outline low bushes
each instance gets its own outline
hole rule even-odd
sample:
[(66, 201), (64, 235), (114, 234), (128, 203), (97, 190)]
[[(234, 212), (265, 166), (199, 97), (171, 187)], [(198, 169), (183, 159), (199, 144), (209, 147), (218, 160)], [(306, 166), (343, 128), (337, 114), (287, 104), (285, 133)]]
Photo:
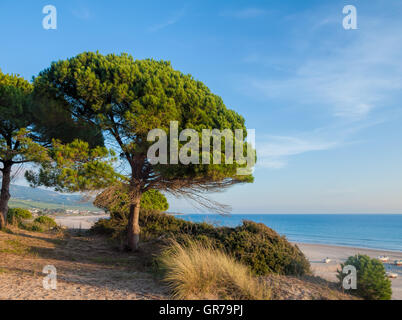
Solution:
[(338, 270), (338, 279), (340, 280), (341, 286), (346, 275), (342, 271), (345, 266), (351, 265), (355, 267), (357, 272), (357, 289), (350, 289), (350, 293), (368, 300), (390, 300), (392, 295), (391, 282), (386, 276), (386, 272), (382, 263), (376, 259), (372, 259), (366, 255), (356, 255), (348, 258), (344, 264), (341, 264), (341, 270)]
[[(244, 221), (242, 225), (235, 228), (223, 227), (215, 227), (206, 223), (195, 223), (176, 218), (167, 214), (143, 210), (140, 215), (141, 236), (143, 240), (159, 239), (160, 241), (173, 239), (182, 244), (186, 243), (188, 238), (207, 244), (211, 244), (216, 248), (228, 253), (238, 261), (248, 266), (255, 275), (265, 275), (271, 273), (300, 276), (310, 273), (310, 264), (298, 247), (291, 244), (283, 237), (267, 226), (250, 221)], [(92, 229), (93, 232), (107, 234), (124, 244), (125, 240), (127, 222), (125, 218), (114, 218), (107, 220), (99, 220)]]
[(44, 232), (48, 230), (45, 225), (35, 222), (22, 222), (20, 223), (19, 224), (19, 228), (29, 231), (38, 232)]
[(8, 223), (13, 224), (21, 222), (22, 220), (31, 219), (32, 219), (32, 215), (30, 211), (25, 209), (19, 208), (9, 208), (7, 216)]
[(40, 216), (32, 221), (24, 221), (24, 220), (33, 218), (31, 214), (28, 210), (20, 209), (10, 209), (12, 216), (12, 223), (22, 229), (35, 232), (43, 232), (48, 231), (57, 227), (57, 224), (53, 218), (46, 216)]
[(162, 253), (158, 260), (161, 267), (164, 272), (164, 279), (169, 285), (175, 298), (180, 299), (207, 299), (266, 300), (270, 298), (270, 289), (266, 282), (260, 281), (257, 277), (253, 277), (248, 268), (220, 250), (217, 249), (210, 245), (200, 242), (195, 242), (190, 240), (184, 245), (175, 242)]
[(53, 218), (46, 216), (38, 216), (34, 221), (34, 223), (37, 223), (45, 226), (49, 228), (53, 228), (57, 226), (57, 224)]
[(272, 273), (301, 276), (310, 273), (310, 264), (298, 247), (289, 243), (285, 237), (280, 235), (273, 230), (261, 223), (257, 223), (250, 221), (243, 221), (243, 225), (235, 228), (224, 228), (216, 237), (216, 242), (232, 254), (236, 259), (249, 266), (255, 274), (262, 275)]
[[(127, 218), (129, 214), (129, 208), (130, 200), (128, 194), (128, 186), (123, 184), (118, 184), (110, 187), (105, 190), (97, 196), (93, 203), (95, 206), (106, 211), (111, 212), (112, 216), (119, 218)], [(164, 195), (160, 192), (152, 189), (147, 191), (142, 195), (141, 202), (141, 209), (148, 210), (167, 211), (169, 207), (168, 201)]]

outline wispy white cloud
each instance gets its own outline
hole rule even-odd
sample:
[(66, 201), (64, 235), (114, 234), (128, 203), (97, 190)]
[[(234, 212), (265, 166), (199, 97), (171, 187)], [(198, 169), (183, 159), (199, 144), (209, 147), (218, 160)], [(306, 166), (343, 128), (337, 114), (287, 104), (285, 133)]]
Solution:
[(177, 23), (178, 22), (185, 16), (185, 9), (181, 9), (181, 10), (177, 12), (168, 19), (167, 20), (160, 23), (154, 25), (148, 28), (150, 29), (147, 29), (151, 32), (155, 32), (166, 28)]
[[(385, 26), (381, 21), (374, 21), (365, 25), (364, 31), (343, 31), (344, 38), (336, 37), (319, 42), (315, 42), (314, 58), (301, 59), (295, 62), (284, 61), (282, 66), (278, 60), (275, 61), (276, 70), (286, 70), (286, 74), (280, 78), (249, 78), (249, 84), (261, 95), (272, 100), (282, 100), (315, 107), (319, 109), (329, 110), (333, 116), (350, 120), (363, 120), (374, 110), (391, 105), (395, 102), (395, 96), (399, 94), (402, 88), (402, 33), (398, 32), (402, 27), (402, 23), (389, 23)], [(248, 56), (244, 61), (250, 63), (260, 63), (266, 66), (269, 59), (255, 53)], [(316, 32), (319, 27), (332, 22), (329, 18), (313, 27), (311, 32)], [(356, 32), (354, 37), (349, 38), (347, 32)], [(320, 51), (325, 53), (317, 55)]]
[[(305, 16), (292, 17), (296, 29), (289, 32), (284, 48), (293, 50), (292, 54), (274, 55), (265, 54), (260, 51), (250, 52), (243, 61), (260, 67), (259, 72), (267, 69), (267, 76), (245, 76), (242, 88), (247, 88), (247, 94), (265, 99), (271, 104), (288, 105), (293, 108), (301, 107), (306, 118), (316, 118), (318, 113), (325, 116), (321, 119), (327, 119), (327, 124), (322, 128), (296, 135), (287, 135), (286, 131), (279, 135), (266, 136), (257, 141), (258, 167), (277, 169), (286, 167), (293, 156), (344, 147), (350, 144), (364, 143), (365, 141), (353, 139), (354, 135), (361, 131), (385, 121), (396, 111), (402, 109), (400, 102), (402, 97), (402, 33), (397, 31), (402, 29), (402, 23), (398, 20), (387, 20), (386, 24), (381, 17), (359, 17), (360, 25), (359, 30), (347, 31), (342, 29), (341, 17), (326, 16), (327, 12), (323, 14), (315, 14), (309, 11)], [(301, 26), (299, 21), (307, 21), (306, 25)]]
[(263, 137), (258, 141), (256, 146), (258, 159), (257, 163), (257, 167), (276, 169), (281, 169), (287, 165), (289, 157), (309, 152), (328, 150), (336, 147), (340, 145), (340, 141), (331, 141), (317, 140), (317, 138), (311, 137), (280, 136), (274, 136), (272, 135)]
[(324, 151), (347, 147), (367, 142), (366, 140), (353, 138), (358, 133), (386, 122), (385, 117), (362, 122), (340, 122), (292, 135), (256, 135), (257, 164), (257, 168), (281, 169), (285, 167), (292, 161), (292, 157), (307, 153)]

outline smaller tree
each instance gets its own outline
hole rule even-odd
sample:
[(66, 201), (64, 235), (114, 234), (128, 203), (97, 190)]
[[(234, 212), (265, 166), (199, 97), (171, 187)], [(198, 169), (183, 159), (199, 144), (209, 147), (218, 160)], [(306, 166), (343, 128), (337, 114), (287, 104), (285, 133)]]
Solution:
[(53, 140), (49, 153), (50, 160), (42, 164), (40, 171), (30, 170), (26, 171), (25, 176), (32, 187), (42, 186), (49, 187), (54, 187), (56, 191), (65, 192), (85, 192), (104, 189), (125, 178), (114, 171), (113, 165), (116, 160), (114, 151), (101, 146), (91, 147), (90, 142), (77, 139), (69, 143), (62, 143), (57, 140)]
[[(128, 248), (126, 247), (127, 237), (127, 229), (130, 212), (130, 205), (129, 186), (123, 183), (116, 183), (116, 184), (107, 188), (96, 197), (94, 203), (95, 206), (104, 210), (110, 214), (110, 219), (101, 219), (93, 226), (92, 231), (96, 233), (111, 235), (113, 239), (120, 241), (121, 249)], [(169, 205), (165, 195), (157, 190), (151, 189), (144, 193), (141, 199), (141, 210), (140, 223), (143, 224), (147, 217), (154, 216), (159, 216), (161, 212), (168, 211)]]
[[(96, 197), (93, 205), (110, 213), (112, 219), (123, 219), (128, 220), (129, 216), (130, 207), (129, 186), (122, 183), (120, 183), (106, 189)], [(151, 189), (144, 193), (141, 199), (141, 210), (158, 211), (160, 212), (168, 210), (169, 206), (167, 199), (160, 191)]]
[[(71, 175), (65, 181), (66, 189), (74, 183), (85, 190), (85, 186), (104, 186), (106, 177), (102, 178), (101, 173), (105, 174), (110, 166), (100, 160), (110, 155), (103, 146), (103, 136), (96, 127), (84, 121), (78, 120), (65, 110), (59, 101), (54, 100), (35, 95), (32, 84), (17, 75), (3, 74), (0, 70), (0, 164), (1, 182), (0, 205), (0, 229), (4, 227), (7, 222), (8, 203), (11, 196), (9, 191), (12, 178), (12, 171), (15, 166), (21, 166), (29, 162), (41, 165), (47, 170), (56, 162), (62, 162), (68, 167), (63, 170), (59, 170), (60, 176), (48, 176), (48, 186), (52, 186), (51, 180), (60, 179), (74, 171), (75, 175)], [(99, 177), (84, 178), (78, 175), (84, 173), (90, 176), (89, 171)], [(33, 178), (32, 172), (28, 172), (26, 177)], [(82, 139), (86, 142), (80, 142), (76, 139)]]
[(32, 215), (30, 211), (26, 209), (20, 208), (10, 208), (8, 211), (8, 223), (17, 223), (25, 219), (31, 219), (32, 217)]
[(29, 162), (45, 163), (48, 160), (47, 149), (42, 145), (36, 141), (34, 136), (29, 129), (33, 123), (32, 116), (32, 85), (22, 78), (16, 75), (3, 74), (0, 70), (0, 163), (2, 166), (0, 169), (2, 180), (0, 196), (0, 229), (4, 227), (7, 222), (8, 203), (11, 196), (9, 191), (12, 178), (12, 169), (14, 165), (20, 165)]
[(338, 270), (338, 278), (342, 284), (346, 275), (342, 271), (344, 267), (350, 265), (355, 267), (357, 272), (357, 289), (351, 291), (352, 294), (356, 295), (368, 300), (390, 300), (392, 295), (391, 282), (386, 276), (386, 272), (382, 263), (376, 259), (372, 259), (366, 255), (356, 255), (348, 258), (344, 264), (341, 264), (341, 270)]

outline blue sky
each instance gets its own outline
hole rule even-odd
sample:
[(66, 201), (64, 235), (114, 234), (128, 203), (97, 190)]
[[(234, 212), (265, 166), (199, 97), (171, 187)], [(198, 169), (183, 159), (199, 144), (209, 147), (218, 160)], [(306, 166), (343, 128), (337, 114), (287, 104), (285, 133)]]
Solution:
[[(215, 200), (231, 205), (234, 213), (402, 213), (402, 107), (402, 2), (397, 0), (299, 1), (136, 1), (62, 1), (2, 0), (0, 4), (0, 68), (7, 73), (18, 73), (29, 79), (55, 60), (71, 57), (83, 51), (128, 52), (136, 58), (150, 58), (170, 60), (175, 68), (204, 82), (215, 93), (222, 97), (226, 105), (244, 116), (248, 128), (256, 129), (256, 145), (259, 159), (255, 174), (255, 184), (234, 187), (227, 192), (212, 196)], [(42, 25), (42, 8), (49, 4), (54, 5), (58, 12), (57, 30), (43, 30)], [(342, 28), (343, 7), (350, 4), (357, 7), (358, 30), (346, 30)], [(170, 199), (171, 211), (194, 212), (195, 208), (187, 201)]]

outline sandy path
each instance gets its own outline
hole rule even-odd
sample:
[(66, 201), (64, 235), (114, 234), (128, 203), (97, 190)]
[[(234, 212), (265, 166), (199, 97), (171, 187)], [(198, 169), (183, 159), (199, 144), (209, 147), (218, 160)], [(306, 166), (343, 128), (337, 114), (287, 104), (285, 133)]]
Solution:
[(100, 219), (106, 219), (111, 217), (108, 215), (94, 215), (92, 216), (61, 216), (55, 217), (55, 222), (56, 220), (57, 224), (70, 229), (79, 229), (86, 230), (91, 228), (94, 223)]
[[(119, 252), (111, 249), (108, 243), (103, 238), (96, 238), (72, 236), (67, 238), (54, 235), (34, 233), (18, 230), (13, 230), (14, 234), (0, 233), (0, 299), (19, 299), (30, 300), (34, 299), (47, 300), (59, 299), (68, 300), (100, 300), (107, 299), (126, 300), (149, 299), (163, 299), (167, 296), (164, 287), (159, 284), (147, 270), (147, 266), (143, 264), (146, 251), (137, 255)], [(57, 270), (57, 290), (46, 290), (43, 286), (43, 280), (46, 275), (42, 273), (43, 267), (47, 265), (54, 265)]]
[[(359, 253), (368, 255), (372, 258), (376, 258), (381, 255), (386, 255), (390, 257), (390, 263), (397, 259), (402, 259), (402, 252), (397, 252), (356, 248), (336, 246), (312, 244), (303, 244), (297, 243), (299, 247), (310, 261), (314, 274), (327, 280), (332, 281), (337, 281), (336, 274), (336, 270), (340, 268), (340, 263), (343, 263), (349, 257)], [(398, 279), (391, 279), (393, 294), (392, 299), (398, 300), (402, 300), (402, 266), (398, 267), (387, 262), (385, 265), (387, 271), (391, 271), (398, 274)], [(333, 260), (327, 264), (323, 263), (322, 260), (327, 257)]]

